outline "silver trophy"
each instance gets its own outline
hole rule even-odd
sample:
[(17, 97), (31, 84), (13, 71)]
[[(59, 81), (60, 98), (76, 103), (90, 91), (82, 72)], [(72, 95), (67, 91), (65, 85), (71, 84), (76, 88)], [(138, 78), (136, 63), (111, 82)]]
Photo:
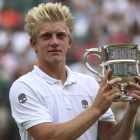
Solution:
[[(100, 48), (95, 48), (87, 49), (83, 57), (84, 64), (87, 69), (96, 75), (99, 76), (99, 82), (101, 81), (103, 77), (105, 72), (109, 69), (112, 69), (112, 73), (110, 76), (109, 80), (111, 80), (117, 77), (118, 77), (122, 78), (122, 82), (119, 84), (114, 85), (115, 88), (119, 88), (121, 91), (121, 97), (119, 98), (114, 99), (114, 101), (119, 102), (127, 102), (133, 100), (130, 93), (124, 93), (124, 89), (126, 88), (127, 84), (128, 81), (135, 82), (134, 76), (140, 76), (139, 70), (140, 64), (139, 62), (140, 58), (140, 46), (136, 44), (111, 44), (113, 45), (109, 45), (98, 47)], [(88, 59), (90, 55), (96, 55), (101, 59), (101, 63), (100, 65), (102, 68), (102, 74), (97, 71), (91, 67), (89, 63), (88, 64)]]

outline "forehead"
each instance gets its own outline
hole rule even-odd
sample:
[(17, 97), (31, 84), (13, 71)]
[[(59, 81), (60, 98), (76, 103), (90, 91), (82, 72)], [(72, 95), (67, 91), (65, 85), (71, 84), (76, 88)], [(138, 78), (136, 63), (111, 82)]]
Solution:
[(65, 22), (61, 21), (58, 21), (54, 22), (46, 22), (40, 25), (39, 30), (39, 35), (46, 32), (52, 33), (63, 32), (67, 32), (67, 26)]

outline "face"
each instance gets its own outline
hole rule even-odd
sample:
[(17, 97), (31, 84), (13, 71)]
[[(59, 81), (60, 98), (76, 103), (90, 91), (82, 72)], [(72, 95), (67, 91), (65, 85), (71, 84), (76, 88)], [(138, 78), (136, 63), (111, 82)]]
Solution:
[(67, 31), (67, 27), (65, 23), (61, 21), (56, 21), (58, 22), (46, 22), (41, 25), (39, 29), (38, 35), (36, 43), (34, 43), (32, 39), (30, 41), (33, 48), (37, 53), (37, 54), (39, 65), (45, 65), (46, 63), (53, 64), (58, 64), (62, 63), (65, 64), (66, 55), (67, 51), (71, 46), (72, 42), (72, 39), (69, 38)]

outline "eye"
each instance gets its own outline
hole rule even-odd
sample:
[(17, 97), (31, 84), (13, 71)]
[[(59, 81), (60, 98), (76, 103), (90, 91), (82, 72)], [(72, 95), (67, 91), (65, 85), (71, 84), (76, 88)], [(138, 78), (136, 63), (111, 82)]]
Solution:
[(47, 34), (42, 37), (44, 38), (50, 38), (51, 36), (51, 34)]
[(47, 33), (40, 36), (42, 37), (40, 38), (47, 39), (51, 38), (51, 34)]
[(62, 38), (66, 36), (64, 33), (60, 33), (59, 32), (58, 37)]

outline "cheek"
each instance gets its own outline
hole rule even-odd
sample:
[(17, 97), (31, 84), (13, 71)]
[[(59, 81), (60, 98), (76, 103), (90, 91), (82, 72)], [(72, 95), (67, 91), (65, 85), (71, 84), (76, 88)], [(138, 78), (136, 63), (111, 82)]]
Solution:
[(47, 50), (47, 45), (44, 43), (42, 43), (38, 45), (38, 50), (41, 52), (43, 52)]
[(46, 48), (39, 48), (38, 51), (38, 56), (46, 57), (46, 51), (47, 53)]
[(68, 49), (68, 45), (67, 48), (65, 45), (64, 52), (66, 54), (69, 48)]

